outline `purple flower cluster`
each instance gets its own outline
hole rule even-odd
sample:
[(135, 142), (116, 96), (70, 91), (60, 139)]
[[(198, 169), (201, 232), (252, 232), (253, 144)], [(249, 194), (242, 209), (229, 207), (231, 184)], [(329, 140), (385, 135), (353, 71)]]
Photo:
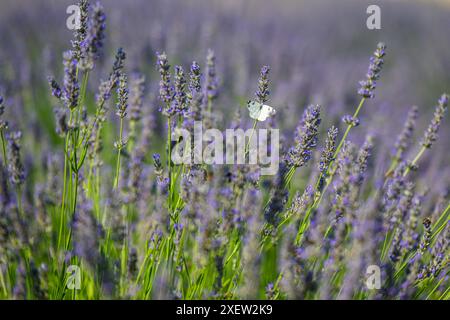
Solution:
[(360, 81), (360, 88), (357, 93), (364, 98), (374, 98), (374, 91), (376, 87), (376, 82), (379, 78), (384, 62), (384, 57), (386, 53), (386, 45), (383, 43), (379, 43), (373, 55), (370, 59), (369, 69), (366, 75), (366, 80)]
[(320, 105), (311, 105), (305, 110), (302, 118), (296, 130), (295, 142), (294, 146), (290, 148), (284, 159), (289, 166), (298, 167), (304, 166), (310, 159), (312, 154), (313, 149), (317, 146), (317, 138), (319, 131), (319, 126), (321, 122), (320, 113)]

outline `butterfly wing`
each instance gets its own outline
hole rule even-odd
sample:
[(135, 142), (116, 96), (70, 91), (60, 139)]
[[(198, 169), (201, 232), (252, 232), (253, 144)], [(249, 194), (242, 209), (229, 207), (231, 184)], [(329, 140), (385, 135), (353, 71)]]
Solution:
[(255, 101), (249, 101), (248, 105), (247, 105), (249, 112), (250, 117), (253, 119), (258, 120), (263, 105)]
[(274, 115), (275, 113), (275, 109), (267, 105), (264, 105), (255, 101), (249, 101), (247, 106), (248, 108), (250, 117), (255, 120), (260, 121), (264, 121), (270, 116)]
[(269, 106), (265, 105), (263, 105), (258, 118), (258, 121), (264, 121), (269, 117), (275, 114), (275, 109)]

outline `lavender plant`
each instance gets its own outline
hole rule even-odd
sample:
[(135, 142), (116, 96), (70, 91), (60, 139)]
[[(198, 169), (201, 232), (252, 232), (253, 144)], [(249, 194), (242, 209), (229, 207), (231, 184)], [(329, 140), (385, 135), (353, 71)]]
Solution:
[[(310, 88), (317, 74), (290, 76), (299, 70), (295, 63), (275, 62), (270, 67), (264, 64), (264, 52), (257, 47), (229, 56), (229, 46), (207, 51), (204, 65), (190, 61), (197, 49), (183, 50), (176, 47), (186, 39), (149, 35), (150, 46), (140, 50), (118, 48), (109, 64), (110, 45), (118, 43), (122, 30), (106, 24), (106, 14), (101, 4), (80, 0), (81, 20), (68, 49), (52, 48), (57, 58), (63, 50), (62, 75), (58, 70), (59, 60), (53, 64), (50, 78), (41, 72), (32, 77), (37, 84), (36, 106), (54, 104), (54, 119), (28, 117), (23, 108), (33, 107), (33, 96), (9, 78), (1, 74), (0, 82), (7, 89), (0, 97), (0, 135), (2, 147), (0, 166), (0, 299), (389, 299), (450, 299), (450, 208), (447, 154), (440, 141), (446, 142), (448, 95), (442, 94), (432, 119), (421, 140), (416, 141), (415, 132), (426, 118), (413, 106), (407, 115), (403, 128), (377, 127), (376, 115), (386, 118), (378, 92), (381, 76), (396, 68), (398, 60), (385, 67), (386, 45), (379, 43), (371, 58), (365, 79), (343, 101), (330, 89), (324, 89), (322, 99)], [(247, 164), (174, 163), (174, 135), (184, 128), (194, 136), (194, 121), (200, 121), (208, 128), (252, 130), (243, 152), (247, 161), (251, 151), (249, 144), (258, 128), (282, 128), (279, 171), (273, 176), (262, 176), (259, 167)], [(254, 98), (260, 104), (272, 103), (277, 110), (276, 116), (266, 121), (251, 121), (245, 105), (257, 87)], [(379, 266), (381, 288), (367, 286), (367, 271), (372, 266)], [(356, 93), (360, 98), (355, 110), (349, 116), (344, 108)], [(304, 48), (291, 48), (285, 53), (287, 61), (292, 61)], [(186, 24), (186, 28), (200, 27), (212, 21), (197, 19)], [(196, 34), (207, 43), (213, 28), (207, 28)], [(267, 44), (269, 56), (280, 56), (280, 49)], [(81, 286), (76, 286), (72, 272), (80, 272)], [(289, 94), (300, 89), (304, 98)], [(241, 60), (240, 69), (233, 68), (235, 60)], [(50, 88), (44, 91), (39, 87), (47, 82)], [(49, 127), (56, 132), (46, 133), (43, 128)], [(383, 139), (385, 133), (398, 139)], [(333, 78), (334, 88), (341, 82)]]

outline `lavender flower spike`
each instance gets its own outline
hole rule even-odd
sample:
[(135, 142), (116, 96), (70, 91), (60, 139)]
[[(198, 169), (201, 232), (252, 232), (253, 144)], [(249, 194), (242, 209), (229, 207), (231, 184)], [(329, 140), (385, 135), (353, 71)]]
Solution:
[(77, 60), (75, 59), (72, 51), (68, 51), (63, 54), (64, 62), (64, 80), (63, 99), (65, 106), (71, 110), (77, 107), (79, 94), (80, 89), (77, 77)]
[(160, 74), (159, 91), (159, 96), (161, 101), (165, 103), (165, 107), (162, 112), (167, 116), (171, 116), (175, 114), (175, 111), (171, 105), (174, 97), (174, 90), (171, 84), (170, 77), (170, 65), (168, 62), (167, 56), (164, 52), (160, 54), (157, 52), (157, 67)]
[(448, 103), (448, 95), (444, 93), (438, 101), (438, 105), (435, 110), (433, 119), (430, 125), (425, 133), (424, 138), (422, 142), (422, 146), (426, 148), (431, 148), (432, 144), (437, 140), (439, 128), (442, 120), (447, 109)]
[(184, 114), (187, 110), (187, 103), (186, 86), (186, 82), (183, 68), (180, 66), (175, 66), (174, 92), (174, 107), (176, 111), (176, 113), (180, 115)]
[(80, 23), (78, 28), (76, 29), (74, 34), (75, 40), (72, 41), (72, 45), (74, 53), (75, 58), (80, 61), (82, 57), (82, 44), (86, 37), (88, 29), (88, 20), (89, 4), (88, 0), (81, 0), (78, 5), (80, 12)]
[(402, 161), (404, 157), (405, 152), (406, 152), (410, 145), (413, 134), (418, 113), (418, 106), (413, 106), (408, 113), (407, 119), (401, 133), (398, 137), (395, 146), (395, 152), (394, 161)]
[(374, 91), (376, 87), (376, 82), (379, 78), (381, 70), (383, 66), (386, 47), (384, 43), (379, 43), (376, 50), (375, 49), (374, 55), (370, 58), (370, 62), (369, 69), (366, 75), (366, 80), (360, 81), (361, 86), (357, 93), (364, 98), (374, 98)]
[(194, 61), (191, 66), (190, 71), (189, 95), (189, 99), (193, 99), (192, 98), (195, 93), (200, 93), (201, 91), (201, 77), (200, 66)]
[(103, 43), (105, 36), (105, 32), (106, 24), (105, 26), (106, 16), (104, 10), (101, 4), (97, 2), (93, 7), (92, 15), (90, 19), (87, 33), (85, 38), (81, 44), (81, 48), (82, 52), (80, 68), (84, 70), (89, 70), (93, 69), (95, 60), (99, 58), (99, 50), (103, 47)]
[(310, 105), (305, 111), (296, 132), (295, 145), (290, 149), (285, 157), (285, 160), (289, 166), (298, 167), (304, 166), (308, 162), (311, 157), (312, 149), (316, 147), (317, 143), (317, 137), (321, 120), (320, 117), (320, 105)]
[(268, 101), (268, 97), (270, 93), (269, 89), (268, 88), (269, 84), (269, 80), (268, 76), (270, 71), (270, 67), (264, 65), (261, 69), (260, 76), (258, 84), (258, 90), (255, 94), (257, 98), (258, 102), (262, 103), (262, 104)]
[(117, 108), (117, 112), (116, 114), (121, 118), (125, 118), (127, 114), (126, 112), (128, 107), (128, 79), (125, 73), (122, 73), (119, 78), (119, 85), (117, 90), (118, 98)]

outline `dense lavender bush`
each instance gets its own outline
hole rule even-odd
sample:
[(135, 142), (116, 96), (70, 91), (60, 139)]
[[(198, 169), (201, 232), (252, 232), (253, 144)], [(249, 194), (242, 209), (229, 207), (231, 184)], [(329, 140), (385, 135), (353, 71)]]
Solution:
[[(250, 19), (229, 15), (226, 5), (213, 4), (157, 2), (153, 9), (174, 23), (161, 24), (161, 20), (146, 19), (135, 37), (128, 37), (128, 28), (120, 28), (116, 16), (108, 17), (109, 8), (81, 0), (81, 26), (70, 41), (53, 29), (54, 46), (35, 36), (37, 49), (46, 46), (41, 55), (13, 39), (8, 52), (0, 49), (0, 129), (2, 149), (0, 165), (0, 299), (256, 299), (450, 299), (450, 209), (448, 153), (441, 141), (448, 144), (447, 95), (438, 96), (433, 116), (416, 106), (394, 110), (389, 107), (414, 96), (422, 105), (438, 89), (426, 87), (425, 75), (419, 96), (411, 77), (399, 76), (406, 61), (397, 58), (395, 41), (364, 46), (365, 65), (347, 45), (335, 45), (346, 52), (338, 63), (320, 53), (334, 47), (325, 40), (311, 47), (289, 45), (298, 42), (296, 15), (279, 8), (275, 11), (287, 19), (279, 26), (273, 18), (262, 25), (258, 16), (269, 17), (274, 3), (258, 6)], [(279, 171), (274, 176), (263, 176), (255, 165), (179, 164), (172, 161), (172, 134), (184, 129), (192, 133), (195, 120), (210, 128), (250, 128), (252, 123), (244, 103), (249, 99), (276, 106), (277, 114), (266, 121), (253, 121), (253, 128), (282, 128)], [(379, 288), (367, 285), (368, 270), (375, 265), (381, 271)], [(238, 38), (228, 38), (229, 30), (215, 30), (218, 25), (242, 31)], [(446, 75), (436, 74), (436, 81), (448, 86)], [(184, 26), (195, 35), (194, 39), (183, 38)], [(225, 44), (212, 41), (217, 34), (224, 34)], [(80, 287), (73, 282), (77, 271), (81, 272)], [(111, 54), (110, 48), (119, 42), (124, 45)], [(114, 3), (111, 7), (129, 10), (127, 5)], [(443, 51), (433, 56), (446, 63)], [(397, 93), (409, 85), (407, 96)], [(205, 44), (216, 44), (215, 50), (207, 50)], [(184, 6), (185, 10), (169, 10), (176, 5)], [(264, 34), (274, 42), (260, 41)], [(353, 53), (357, 58), (353, 64), (348, 61)], [(419, 57), (428, 57), (428, 47)], [(327, 31), (317, 30), (318, 38)], [(294, 6), (287, 0), (285, 9)], [(34, 23), (32, 12), (27, 22)]]

